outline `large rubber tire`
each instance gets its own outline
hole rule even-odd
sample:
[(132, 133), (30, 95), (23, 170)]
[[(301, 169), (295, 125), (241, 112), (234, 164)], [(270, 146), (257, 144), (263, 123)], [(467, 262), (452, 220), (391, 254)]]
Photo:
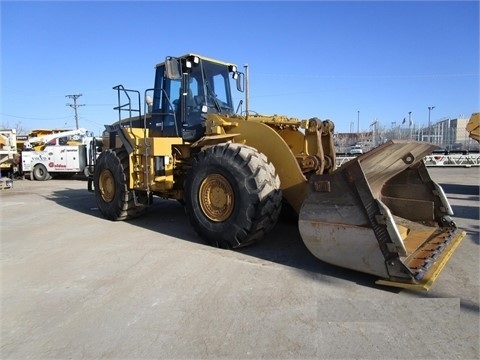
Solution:
[(260, 239), (275, 226), (281, 209), (282, 197), (279, 178), (273, 165), (269, 163), (266, 157), (255, 149), (241, 144), (219, 144), (199, 153), (193, 161), (185, 182), (185, 206), (190, 222), (198, 234), (209, 244), (223, 248), (235, 248), (246, 245)]
[(33, 171), (33, 175), (34, 179), (39, 181), (43, 181), (51, 179), (51, 177), (46, 168), (43, 164), (38, 164), (34, 166)]
[(129, 165), (128, 152), (123, 148), (113, 150), (109, 149), (101, 153), (98, 158), (95, 166), (94, 177), (94, 185), (96, 202), (99, 209), (105, 218), (115, 221), (128, 220), (142, 215), (147, 209), (149, 202), (146, 192), (129, 190), (128, 188), (129, 178)]

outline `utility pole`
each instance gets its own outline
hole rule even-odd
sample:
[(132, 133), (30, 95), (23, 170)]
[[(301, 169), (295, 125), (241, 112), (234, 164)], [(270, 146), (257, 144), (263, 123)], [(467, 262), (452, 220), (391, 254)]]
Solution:
[(68, 104), (67, 102), (66, 106), (69, 106), (73, 108), (75, 112), (75, 115), (76, 129), (79, 129), (78, 118), (77, 108), (80, 106), (86, 106), (83, 104), (77, 104), (77, 99), (83, 94), (74, 94), (72, 95), (67, 95), (64, 97), (72, 98), (73, 100), (73, 104)]

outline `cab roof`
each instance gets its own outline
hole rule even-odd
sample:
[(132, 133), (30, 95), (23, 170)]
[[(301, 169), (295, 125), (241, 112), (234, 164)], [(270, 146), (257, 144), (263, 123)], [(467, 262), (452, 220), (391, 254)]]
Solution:
[[(228, 66), (236, 66), (236, 64), (232, 63), (226, 62), (219, 60), (211, 58), (196, 54), (192, 53), (188, 53), (184, 55), (176, 58), (184, 59), (190, 57), (195, 56), (203, 60), (204, 60), (218, 64)], [(156, 67), (162, 66), (166, 63), (164, 62), (157, 64)]]

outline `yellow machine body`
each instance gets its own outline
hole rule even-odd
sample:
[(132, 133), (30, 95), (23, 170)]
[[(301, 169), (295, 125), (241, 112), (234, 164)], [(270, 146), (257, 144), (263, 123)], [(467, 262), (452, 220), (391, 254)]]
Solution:
[(478, 142), (480, 142), (480, 113), (473, 113), (469, 121), (466, 126), (466, 129), (469, 133), (470, 137)]

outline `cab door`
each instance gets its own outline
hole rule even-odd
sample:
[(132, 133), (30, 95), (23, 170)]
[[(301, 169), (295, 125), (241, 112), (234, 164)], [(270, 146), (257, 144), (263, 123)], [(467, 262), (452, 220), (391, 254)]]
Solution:
[(151, 113), (150, 130), (157, 135), (171, 137), (181, 137), (181, 126), (182, 122), (181, 115), (181, 91), (182, 79), (172, 79), (164, 76), (165, 70), (165, 65), (157, 66), (152, 109)]

